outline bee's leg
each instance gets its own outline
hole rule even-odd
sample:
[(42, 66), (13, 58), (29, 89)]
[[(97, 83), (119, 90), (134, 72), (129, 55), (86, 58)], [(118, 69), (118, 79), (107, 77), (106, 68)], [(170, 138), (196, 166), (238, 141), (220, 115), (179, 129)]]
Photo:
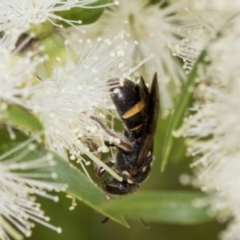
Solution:
[(115, 147), (117, 146), (113, 143), (109, 141), (104, 141), (104, 144), (108, 147)]
[[(86, 139), (86, 141), (88, 145), (93, 151), (97, 152), (99, 148), (99, 146), (96, 142), (91, 139)], [(100, 151), (98, 154), (99, 155), (100, 154), (101, 155)]]
[(105, 141), (105, 145), (108, 146), (116, 146), (116, 147), (128, 152), (132, 151), (133, 149), (133, 147), (130, 141), (125, 136), (121, 135), (121, 136), (115, 132), (111, 130), (107, 127), (97, 118), (92, 116), (91, 119), (98, 123), (101, 128), (105, 131), (108, 136), (113, 138), (113, 142)]
[[(95, 175), (98, 177), (102, 177), (106, 171), (104, 168), (105, 167), (101, 167), (97, 166), (97, 168), (94, 168)], [(111, 161), (107, 162), (104, 163), (109, 167), (113, 167), (115, 164)]]
[[(94, 172), (97, 177), (102, 177), (106, 171), (103, 167), (101, 167), (94, 163)], [(99, 146), (96, 142), (91, 139), (88, 139), (86, 140), (89, 146), (93, 151), (97, 152), (99, 148)], [(115, 164), (111, 161), (104, 163), (109, 167), (113, 167), (114, 165)], [(101, 152), (98, 152), (97, 156), (99, 157), (97, 158), (101, 158)], [(108, 146), (107, 144), (106, 146)], [(113, 146), (115, 146), (114, 144)]]

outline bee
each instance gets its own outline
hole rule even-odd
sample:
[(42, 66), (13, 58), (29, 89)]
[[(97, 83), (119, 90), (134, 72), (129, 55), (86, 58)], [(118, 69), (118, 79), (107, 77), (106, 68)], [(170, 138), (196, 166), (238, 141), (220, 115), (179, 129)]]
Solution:
[[(112, 177), (109, 177), (101, 183), (102, 187), (107, 193), (111, 194), (122, 195), (134, 192), (138, 190), (139, 186), (148, 176), (151, 170), (153, 158), (152, 153), (153, 155), (154, 136), (156, 129), (158, 119), (159, 107), (159, 90), (157, 78), (157, 74), (154, 75), (150, 92), (147, 87), (143, 78), (141, 77), (139, 85), (127, 79), (122, 80), (118, 79), (112, 79), (108, 80), (108, 85), (110, 89), (110, 96), (125, 127), (124, 138), (119, 137), (119, 143), (105, 142), (106, 146), (111, 147), (117, 147), (117, 152), (115, 161), (106, 162), (107, 165), (115, 169), (116, 173), (120, 175), (124, 180), (121, 182)], [(104, 168), (100, 167), (95, 172), (97, 176), (101, 177), (105, 172)], [(112, 134), (110, 129), (108, 134)]]

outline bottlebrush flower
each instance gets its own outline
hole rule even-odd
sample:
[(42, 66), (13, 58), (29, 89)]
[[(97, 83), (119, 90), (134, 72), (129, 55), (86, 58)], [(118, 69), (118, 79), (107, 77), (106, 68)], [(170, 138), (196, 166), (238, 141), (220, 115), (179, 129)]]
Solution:
[(187, 74), (190, 72), (197, 59), (197, 58), (209, 40), (214, 34), (216, 32), (215, 30), (209, 31), (209, 29), (206, 29), (204, 25), (199, 24), (199, 26), (194, 25), (196, 26), (187, 29), (187, 30), (183, 28), (183, 30), (181, 31), (184, 38), (181, 40), (176, 44), (169, 43), (169, 46), (173, 54), (173, 56), (176, 56), (182, 59), (184, 63), (183, 68)]
[[(46, 154), (38, 158), (30, 159), (29, 154), (36, 149), (36, 145), (34, 143), (32, 138), (30, 140), (22, 143), (16, 147), (0, 155), (0, 210), (1, 214), (0, 219), (0, 239), (5, 240), (9, 240), (10, 236), (17, 239), (21, 239), (22, 234), (27, 237), (31, 235), (31, 230), (34, 226), (34, 221), (41, 224), (60, 233), (62, 228), (56, 227), (48, 223), (49, 219), (40, 208), (40, 204), (36, 202), (34, 195), (36, 195), (57, 201), (58, 198), (47, 193), (46, 190), (50, 191), (54, 190), (58, 191), (63, 190), (64, 184), (50, 183), (49, 180), (56, 177), (56, 175), (47, 171), (49, 167), (53, 165), (55, 161), (52, 154)], [(22, 160), (28, 158), (28, 160)]]
[(239, 24), (239, 16), (233, 23), (227, 26), (218, 39), (211, 44), (209, 48), (208, 59), (211, 63), (205, 67), (201, 66), (199, 70), (200, 75), (199, 80), (201, 84), (197, 91), (197, 96), (201, 96), (196, 103), (194, 113), (186, 119), (182, 129), (183, 135), (187, 138), (188, 150), (189, 154), (195, 156), (196, 160), (192, 165), (196, 173), (198, 185), (205, 191), (214, 195), (213, 208), (223, 214), (227, 212), (232, 217), (227, 230), (222, 233), (222, 239), (230, 240), (240, 239), (240, 196), (239, 191), (240, 173), (240, 149), (239, 145), (240, 137), (240, 113), (239, 109), (240, 101), (240, 83), (239, 79), (240, 69), (240, 57), (239, 35), (240, 31)]
[(182, 26), (179, 26), (178, 30), (181, 34), (181, 40), (177, 43), (170, 43), (169, 45), (174, 56), (180, 57), (184, 62), (183, 68), (185, 69), (186, 73), (190, 72), (199, 54), (203, 49), (211, 38), (214, 38), (220, 29), (224, 27), (224, 26), (240, 9), (240, 1), (232, 1), (230, 5), (226, 0), (214, 1), (196, 1), (188, 0), (181, 3), (185, 5), (185, 13), (181, 13), (185, 16)]
[(56, 23), (56, 20), (61, 20), (71, 25), (80, 24), (81, 20), (77, 21), (73, 21), (68, 19), (64, 19), (55, 14), (56, 12), (69, 10), (74, 7), (78, 7), (82, 8), (86, 7), (90, 8), (89, 4), (96, 2), (96, 0), (92, 0), (76, 1), (68, 0), (64, 1), (58, 0), (24, 0), (20, 1), (10, 0), (8, 1), (1, 1), (0, 6), (0, 31), (4, 31), (12, 33), (17, 31), (18, 33), (24, 32), (29, 29), (31, 25), (37, 25), (42, 23), (46, 21), (46, 20), (50, 21), (53, 25), (61, 27), (61, 25)]
[[(51, 77), (42, 79), (39, 83), (33, 86), (30, 93), (31, 95), (27, 102), (28, 106), (40, 119), (44, 127), (46, 144), (51, 149), (58, 152), (61, 156), (66, 156), (66, 150), (70, 151), (72, 161), (77, 158), (82, 165), (82, 160), (85, 161), (80, 154), (92, 154), (86, 149), (90, 147), (87, 145), (82, 145), (90, 140), (98, 141), (99, 145), (98, 151), (107, 151), (108, 149), (104, 144), (104, 140), (111, 140), (105, 130), (91, 117), (97, 117), (105, 124), (112, 120), (107, 120), (106, 116), (114, 107), (110, 98), (109, 89), (107, 82), (108, 79), (117, 77), (121, 78), (129, 76), (134, 70), (128, 68), (125, 62), (127, 45), (117, 45), (110, 50), (111, 41), (99, 39), (93, 42), (89, 40), (85, 41), (80, 40), (77, 54), (78, 61), (75, 63), (68, 54), (68, 46), (66, 46), (66, 62), (63, 64), (60, 62), (58, 67), (55, 68)], [(94, 154), (89, 157), (94, 158)]]
[(204, 0), (199, 1), (195, 0), (192, 0), (188, 1), (191, 6), (201, 11), (209, 11), (207, 10), (213, 11), (229, 13), (235, 13), (239, 11), (240, 9), (240, 2), (237, 0), (235, 0), (231, 1), (231, 5), (227, 0), (214, 0), (210, 1)]
[(185, 6), (189, 6), (185, 11), (186, 16), (184, 24), (178, 28), (178, 31), (181, 32), (181, 39), (177, 42), (174, 43), (170, 42), (169, 46), (174, 56), (178, 56), (182, 59), (184, 63), (183, 67), (187, 75), (191, 70), (197, 58), (206, 45), (208, 41), (216, 35), (218, 30), (221, 28), (227, 18), (227, 16), (221, 13), (216, 12), (212, 11), (201, 11), (193, 6), (192, 2)]
[(179, 8), (179, 5), (170, 5), (166, 7), (160, 7), (161, 4), (149, 5), (147, 0), (130, 0), (120, 0), (118, 6), (112, 6), (105, 10), (103, 15), (98, 22), (85, 27), (87, 38), (95, 38), (100, 36), (104, 38), (110, 38), (119, 35), (130, 43), (135, 43), (137, 44), (134, 50), (127, 55), (131, 65), (134, 66), (143, 59), (153, 55), (154, 57), (143, 65), (138, 72), (146, 78), (146, 80), (151, 81), (154, 73), (157, 72), (159, 81), (160, 89), (161, 102), (163, 109), (165, 112), (171, 108), (173, 103), (172, 98), (175, 94), (179, 92), (181, 82), (184, 77), (184, 73), (181, 67), (177, 64), (168, 47), (169, 41), (176, 42), (179, 36), (175, 28), (181, 19), (176, 14)]
[(12, 37), (11, 35), (5, 35), (0, 41), (0, 56), (1, 54), (0, 63), (0, 100), (5, 102), (17, 104), (26, 107), (22, 101), (21, 97), (27, 97), (29, 88), (32, 84), (36, 67), (40, 63), (44, 60), (33, 53), (29, 51), (27, 55), (21, 56), (17, 55), (18, 53), (25, 44), (19, 46), (20, 47), (15, 48)]

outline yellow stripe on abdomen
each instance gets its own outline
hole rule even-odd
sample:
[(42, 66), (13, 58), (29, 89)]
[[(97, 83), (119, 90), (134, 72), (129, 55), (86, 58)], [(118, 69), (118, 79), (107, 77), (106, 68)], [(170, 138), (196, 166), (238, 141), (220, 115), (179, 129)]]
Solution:
[(137, 113), (141, 111), (144, 107), (144, 102), (140, 101), (137, 103), (131, 108), (122, 115), (122, 118), (125, 119), (129, 118), (133, 116)]
[(141, 124), (137, 126), (128, 130), (133, 131), (137, 130), (143, 126), (143, 124)]

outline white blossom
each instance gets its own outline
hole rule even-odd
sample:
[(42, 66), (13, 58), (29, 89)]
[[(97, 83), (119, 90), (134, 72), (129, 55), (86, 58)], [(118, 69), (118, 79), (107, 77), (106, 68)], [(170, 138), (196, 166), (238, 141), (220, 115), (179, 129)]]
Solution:
[(231, 20), (240, 10), (240, 2), (236, 0), (237, 1), (231, 1), (231, 5), (227, 0), (216, 0), (211, 1), (201, 0), (184, 0), (180, 3), (184, 6), (185, 12), (181, 12), (184, 17), (184, 23), (179, 26), (178, 30), (181, 34), (181, 40), (176, 43), (170, 43), (169, 45), (174, 56), (180, 57), (184, 62), (183, 66), (187, 74), (190, 72), (199, 54), (204, 48), (208, 42), (218, 34), (218, 31), (222, 29), (227, 22)]
[[(70, 151), (70, 159), (77, 159), (82, 165), (82, 154), (90, 154), (88, 143), (85, 147), (82, 143), (86, 143), (90, 139), (98, 142), (99, 146), (99, 151), (105, 151), (108, 149), (104, 145), (104, 141), (110, 137), (99, 123), (91, 117), (96, 117), (105, 124), (112, 123), (105, 117), (114, 107), (109, 94), (109, 88), (106, 81), (111, 78), (121, 78), (129, 76), (135, 70), (129, 69), (125, 62), (127, 45), (116, 45), (110, 50), (111, 41), (107, 39), (99, 39), (93, 42), (89, 40), (85, 41), (79, 40), (78, 52), (74, 52), (78, 58), (77, 62), (72, 61), (66, 45), (67, 61), (63, 64), (59, 61), (59, 66), (55, 68), (51, 77), (42, 79), (31, 88), (31, 96), (26, 102), (29, 108), (38, 116), (44, 127), (46, 144), (48, 148), (58, 152), (60, 155), (66, 155), (66, 150)], [(91, 155), (92, 159), (95, 156)]]
[(191, 6), (198, 10), (203, 11), (213, 11), (230, 13), (230, 14), (238, 12), (240, 9), (240, 2), (237, 0), (232, 0), (230, 5), (228, 0), (213, 0), (209, 1), (205, 0), (187, 0)]
[(180, 88), (181, 83), (184, 77), (184, 73), (180, 65), (177, 64), (168, 47), (168, 42), (176, 42), (179, 36), (176, 27), (181, 20), (176, 13), (179, 10), (180, 6), (175, 4), (165, 7), (161, 7), (161, 4), (149, 5), (147, 0), (120, 0), (118, 6), (112, 6), (106, 9), (103, 15), (98, 22), (86, 27), (86, 37), (95, 38), (99, 36), (110, 38), (119, 35), (129, 42), (136, 44), (135, 50), (127, 55), (131, 66), (134, 66), (143, 59), (152, 55), (154, 57), (147, 62), (138, 70), (138, 74), (144, 76), (148, 82), (151, 82), (154, 73), (157, 72), (159, 81), (161, 101), (162, 106), (165, 113), (173, 106), (172, 97), (178, 93)]
[(202, 50), (206, 47), (207, 43), (214, 37), (225, 22), (227, 18), (224, 14), (214, 11), (201, 11), (193, 6), (192, 2), (190, 0), (190, 4), (186, 4), (185, 15), (185, 23), (178, 27), (178, 31), (181, 32), (181, 37), (178, 42), (173, 43), (169, 42), (169, 46), (174, 56), (178, 56), (182, 59), (184, 63), (183, 67), (187, 75), (191, 70), (194, 64)]
[[(209, 40), (213, 34), (213, 32), (209, 32), (205, 27), (200, 25), (201, 26), (196, 26), (193, 28), (189, 29), (185, 32), (185, 36), (179, 43), (175, 44), (170, 43), (169, 46), (174, 56), (180, 57), (183, 61), (184, 63), (183, 68), (187, 74), (190, 72), (197, 58), (206, 45), (206, 44)], [(182, 31), (182, 32), (184, 36), (184, 31)]]
[(239, 145), (240, 137), (240, 113), (239, 109), (240, 103), (240, 83), (239, 79), (240, 69), (240, 55), (239, 36), (240, 30), (238, 17), (233, 23), (228, 25), (217, 40), (210, 45), (207, 59), (211, 62), (206, 67), (200, 66), (199, 77), (200, 84), (197, 91), (197, 101), (195, 105), (194, 112), (187, 118), (181, 130), (187, 139), (188, 149), (189, 154), (193, 155), (196, 159), (192, 166), (196, 173), (198, 185), (205, 191), (214, 196), (213, 209), (223, 214), (227, 212), (227, 217), (230, 215), (232, 219), (226, 231), (222, 233), (221, 237), (225, 240), (235, 240), (240, 239), (240, 200), (239, 187), (240, 177), (239, 173), (240, 169), (240, 149)]
[[(11, 35), (3, 37), (0, 41), (0, 56), (1, 54), (0, 63), (0, 100), (4, 101), (4, 102), (17, 104), (23, 106), (25, 106), (21, 98), (22, 97), (27, 97), (29, 88), (32, 84), (34, 77), (35, 69), (43, 60), (42, 58), (38, 57), (32, 52), (29, 51), (26, 55), (18, 55), (18, 53), (24, 45), (24, 43), (17, 48), (12, 44), (13, 40)], [(28, 39), (27, 38), (25, 42), (26, 44)]]
[[(36, 27), (47, 20), (51, 22), (55, 26), (61, 27), (60, 23), (56, 23), (57, 20), (61, 20), (71, 25), (81, 24), (81, 15), (79, 21), (76, 21), (62, 18), (56, 14), (57, 12), (66, 11), (74, 7), (87, 8), (91, 8), (89, 4), (96, 2), (96, 0), (87, 0), (81, 1), (65, 0), (67, 1), (59, 0), (23, 0), (19, 1), (11, 0), (6, 1), (1, 1), (0, 6), (0, 31), (5, 31), (9, 33), (16, 32), (24, 32), (34, 25)], [(97, 7), (103, 7), (103, 5)]]
[[(14, 148), (0, 155), (0, 210), (1, 214), (0, 219), (0, 239), (5, 240), (9, 240), (10, 236), (14, 238), (18, 238), (22, 235), (27, 237), (31, 235), (31, 229), (35, 226), (34, 222), (41, 224), (60, 233), (62, 229), (48, 223), (49, 219), (40, 208), (40, 204), (36, 202), (34, 195), (45, 197), (54, 201), (58, 201), (58, 198), (47, 193), (46, 190), (50, 191), (54, 190), (59, 191), (65, 189), (63, 184), (49, 182), (50, 179), (57, 177), (56, 174), (48, 171), (49, 167), (55, 164), (54, 156), (51, 154), (45, 154), (38, 158), (31, 159), (31, 152), (35, 150), (37, 146), (33, 141), (33, 138), (18, 145)], [(9, 137), (16, 138), (16, 136), (12, 132)], [(14, 226), (15, 230), (12, 229)]]

